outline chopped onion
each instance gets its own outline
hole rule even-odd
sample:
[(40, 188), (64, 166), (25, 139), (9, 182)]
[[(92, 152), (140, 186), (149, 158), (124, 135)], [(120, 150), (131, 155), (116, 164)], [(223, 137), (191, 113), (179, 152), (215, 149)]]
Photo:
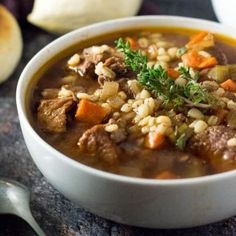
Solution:
[(112, 96), (114, 97), (110, 97), (107, 101), (107, 102), (112, 108), (116, 109), (120, 109), (123, 104), (125, 103), (123, 99), (122, 99), (118, 96)]
[(221, 83), (230, 78), (233, 78), (231, 79), (236, 80), (236, 64), (227, 65), (218, 65), (214, 67), (210, 70), (209, 69), (208, 76), (209, 78), (214, 80), (218, 82), (219, 83)]
[(229, 68), (226, 64), (226, 66), (221, 65), (217, 65), (208, 72), (208, 76), (209, 78), (214, 80), (218, 82), (218, 83), (222, 83), (223, 82), (228, 78), (229, 78)]
[(100, 99), (104, 101), (105, 100), (109, 98), (110, 97), (114, 96), (118, 93), (119, 85), (117, 82), (112, 82), (114, 81), (110, 82), (107, 81), (105, 82), (104, 83), (101, 93)]

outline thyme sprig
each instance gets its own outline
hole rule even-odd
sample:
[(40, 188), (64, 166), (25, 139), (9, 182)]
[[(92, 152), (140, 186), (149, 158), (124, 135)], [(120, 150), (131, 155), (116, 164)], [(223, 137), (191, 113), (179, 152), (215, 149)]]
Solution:
[(180, 76), (184, 78), (187, 82), (185, 86), (181, 86), (175, 83), (173, 79), (169, 76), (167, 72), (164, 68), (160, 66), (156, 67), (148, 67), (147, 62), (147, 57), (142, 54), (140, 50), (136, 51), (132, 50), (129, 43), (120, 38), (115, 42), (118, 50), (124, 54), (124, 58), (126, 65), (130, 67), (137, 75), (137, 79), (140, 84), (157, 96), (163, 98), (165, 104), (171, 104), (175, 107), (181, 106), (185, 104), (189, 106), (195, 106), (203, 108), (209, 108), (214, 102), (213, 95), (209, 94), (197, 81), (199, 77), (197, 74), (194, 79), (190, 74), (189, 68), (181, 67), (179, 70)]

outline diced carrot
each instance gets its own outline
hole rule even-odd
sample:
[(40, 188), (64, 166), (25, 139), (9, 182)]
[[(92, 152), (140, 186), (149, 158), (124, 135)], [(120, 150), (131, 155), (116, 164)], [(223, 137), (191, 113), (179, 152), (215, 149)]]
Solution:
[(178, 176), (172, 172), (168, 170), (164, 171), (163, 171), (156, 176), (155, 179), (177, 179), (180, 177)]
[(184, 64), (190, 67), (197, 69), (202, 69), (211, 67), (217, 64), (217, 61), (215, 57), (205, 57), (199, 54), (198, 53), (196, 50), (192, 50), (185, 54), (181, 57)]
[(198, 43), (203, 40), (206, 35), (207, 37), (208, 32), (203, 31), (193, 36), (190, 41), (186, 44), (186, 47), (191, 48), (191, 46), (195, 45), (194, 44)]
[(137, 43), (134, 39), (130, 37), (126, 37), (126, 41), (128, 41), (130, 45), (131, 49), (133, 49), (133, 50), (138, 48), (138, 44)]
[(219, 85), (225, 90), (233, 92), (236, 92), (236, 82), (232, 81), (234, 80), (229, 79)]
[(168, 76), (172, 78), (173, 79), (177, 79), (179, 77), (180, 73), (172, 68), (168, 68), (167, 70)]
[(107, 114), (107, 110), (101, 106), (85, 99), (83, 99), (79, 102), (75, 116), (76, 120), (78, 121), (87, 122), (93, 124), (97, 124), (101, 123), (104, 118)]
[(165, 136), (162, 134), (155, 132), (149, 132), (145, 139), (145, 147), (152, 149), (158, 149), (160, 148), (164, 145), (165, 141)]
[(186, 48), (190, 49), (194, 49), (198, 51), (203, 49), (206, 48), (214, 46), (214, 35), (208, 32), (200, 32), (192, 37), (190, 41), (186, 44)]
[(196, 68), (198, 68), (198, 66), (201, 62), (202, 56), (198, 54), (196, 50), (192, 50), (182, 56), (181, 58), (184, 64), (191, 67)]
[(217, 61), (215, 57), (210, 57), (206, 58), (200, 63), (198, 67), (201, 68), (207, 68), (212, 67), (217, 64)]

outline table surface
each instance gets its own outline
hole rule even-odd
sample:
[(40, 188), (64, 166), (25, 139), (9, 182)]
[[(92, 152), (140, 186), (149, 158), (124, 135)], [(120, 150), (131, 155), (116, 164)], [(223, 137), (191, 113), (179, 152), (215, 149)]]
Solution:
[[(25, 145), (20, 129), (15, 102), (15, 92), (17, 81), (22, 70), (26, 64), (36, 52), (51, 41), (57, 37), (26, 24), (25, 23), (22, 27), (24, 42), (24, 50), (22, 59), (16, 71), (9, 80), (0, 86), (0, 172), (2, 177), (8, 177), (19, 181), (29, 187), (31, 191), (31, 208), (34, 216), (41, 226), (47, 235), (66, 235), (73, 236), (82, 235), (119, 236), (124, 235), (128, 236), (145, 235), (153, 235), (168, 236), (172, 235), (179, 236), (185, 236), (189, 235), (194, 236), (198, 235), (217, 236), (236, 235), (236, 218), (234, 217), (221, 222), (196, 228), (176, 230), (155, 230), (139, 228), (122, 225), (103, 219), (88, 212), (81, 208), (79, 208), (65, 198), (49, 184), (36, 167), (31, 158)], [(209, 0), (145, 0), (139, 14), (154, 14), (177, 15), (188, 16), (208, 19), (217, 21)], [(27, 225), (19, 219), (12, 217), (0, 216), (0, 235), (8, 236), (15, 235), (34, 235)]]

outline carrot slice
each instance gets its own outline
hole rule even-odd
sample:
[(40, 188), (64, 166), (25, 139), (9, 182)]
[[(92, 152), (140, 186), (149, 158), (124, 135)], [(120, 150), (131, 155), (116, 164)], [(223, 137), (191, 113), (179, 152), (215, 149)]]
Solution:
[(156, 179), (178, 179), (179, 177), (175, 174), (172, 172), (168, 170), (164, 171), (158, 174), (155, 178)]
[(182, 56), (181, 58), (184, 64), (191, 67), (196, 68), (198, 68), (198, 65), (202, 62), (201, 59), (202, 61), (202, 56), (198, 54), (196, 50), (192, 50)]
[(173, 79), (177, 79), (179, 77), (180, 73), (172, 68), (168, 68), (167, 70), (168, 76), (172, 78)]
[(193, 36), (190, 41), (186, 44), (186, 47), (191, 48), (194, 44), (198, 43), (204, 39), (208, 34), (208, 32), (203, 31)]
[(235, 92), (236, 92), (236, 82), (232, 81), (234, 80), (229, 79), (224, 82), (219, 85), (224, 89), (228, 91)]
[(158, 149), (162, 147), (165, 141), (165, 136), (162, 134), (155, 132), (149, 132), (145, 139), (145, 147), (152, 149)]
[(87, 122), (95, 125), (101, 123), (104, 118), (107, 114), (107, 110), (101, 106), (85, 99), (83, 99), (79, 102), (75, 116), (76, 120), (78, 121)]
[(192, 50), (185, 54), (181, 57), (184, 64), (190, 67), (197, 69), (202, 69), (211, 67), (217, 64), (217, 61), (215, 57), (205, 57), (199, 54), (198, 53), (196, 50)]
[(194, 49), (199, 51), (200, 50), (214, 46), (214, 35), (208, 32), (200, 32), (192, 37), (190, 41), (186, 44), (186, 48), (190, 49)]
[(207, 68), (215, 66), (217, 63), (217, 61), (215, 57), (208, 57), (210, 58), (206, 58), (199, 64), (198, 68)]

